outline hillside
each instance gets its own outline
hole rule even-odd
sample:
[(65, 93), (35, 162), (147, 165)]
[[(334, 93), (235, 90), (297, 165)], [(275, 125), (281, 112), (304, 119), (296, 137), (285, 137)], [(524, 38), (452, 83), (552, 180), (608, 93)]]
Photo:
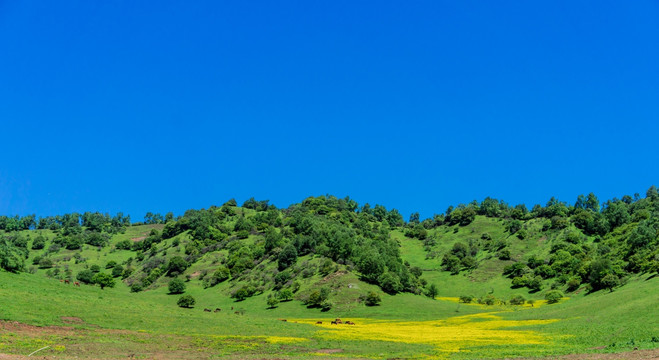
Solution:
[[(183, 349), (197, 340), (205, 358), (218, 349), (207, 343), (212, 335), (252, 337), (248, 345), (276, 355), (285, 349), (291, 356), (304, 357), (316, 350), (340, 348), (343, 357), (372, 357), (384, 351), (404, 358), (426, 353), (435, 356), (493, 357), (659, 348), (659, 314), (656, 305), (659, 264), (659, 196), (654, 186), (644, 196), (626, 196), (600, 203), (594, 194), (579, 197), (572, 206), (552, 198), (545, 206), (511, 206), (494, 198), (460, 205), (423, 221), (414, 213), (406, 223), (398, 211), (329, 196), (310, 197), (283, 210), (252, 198), (240, 206), (232, 200), (218, 207), (188, 211), (182, 216), (147, 214), (143, 223), (131, 223), (129, 216), (91, 213), (45, 217), (0, 217), (0, 258), (3, 298), (2, 319), (35, 325), (65, 325), (92, 332), (94, 327), (132, 331), (148, 330), (152, 336), (177, 336)], [(465, 314), (494, 325), (505, 319), (515, 329), (524, 329), (529, 337), (503, 346), (496, 338), (513, 334), (487, 333), (491, 341), (447, 340), (438, 344), (435, 339), (398, 341), (409, 329), (392, 338), (371, 321), (414, 321), (417, 330), (441, 320), (445, 326)], [(326, 322), (335, 317), (360, 318), (352, 339), (326, 336), (311, 319)], [(0, 352), (23, 354), (35, 344), (20, 336), (13, 338), (3, 337)], [(284, 346), (263, 336), (272, 334), (298, 340), (307, 345)], [(213, 318), (230, 316), (235, 328), (212, 323)], [(237, 348), (228, 354), (252, 357), (258, 352)], [(97, 348), (97, 355), (105, 358), (114, 346)], [(49, 350), (52, 356), (72, 356), (75, 352)], [(196, 301), (192, 306), (178, 301), (188, 294)], [(481, 325), (467, 317), (461, 329)], [(283, 324), (275, 319), (296, 319), (298, 324)], [(5, 324), (5, 334), (21, 333)], [(45, 341), (44, 345), (62, 342), (61, 337)], [(392, 331), (402, 324), (395, 322), (386, 327)], [(134, 347), (133, 339), (122, 344), (128, 348)], [(217, 314), (202, 311), (220, 309)], [(160, 345), (149, 351), (162, 351)]]

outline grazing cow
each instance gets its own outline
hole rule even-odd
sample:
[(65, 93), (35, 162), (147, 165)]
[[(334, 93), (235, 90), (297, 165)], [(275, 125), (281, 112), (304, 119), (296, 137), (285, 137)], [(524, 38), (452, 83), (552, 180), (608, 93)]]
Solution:
[(211, 312), (211, 309), (205, 308), (204, 307), (204, 312)]
[(331, 321), (332, 326), (333, 325), (337, 325), (337, 323), (334, 319), (333, 321)]
[(234, 307), (231, 307), (231, 310), (234, 310)]
[(287, 319), (277, 319), (284, 322), (287, 322)]
[(80, 283), (76, 281), (75, 283), (74, 281), (74, 285), (79, 287), (80, 285)]
[(65, 284), (69, 284), (71, 282), (67, 279), (65, 279), (64, 282)]
[(322, 321), (317, 321), (316, 324), (322, 324)]
[(338, 318), (334, 321), (338, 324), (343, 324), (342, 320), (339, 318)]
[(239, 311), (235, 311), (234, 314), (238, 315), (241, 313)]
[(219, 312), (222, 310), (219, 308), (217, 308), (213, 311), (215, 312)]
[(355, 325), (355, 323), (351, 321), (345, 321), (345, 324), (350, 325)]

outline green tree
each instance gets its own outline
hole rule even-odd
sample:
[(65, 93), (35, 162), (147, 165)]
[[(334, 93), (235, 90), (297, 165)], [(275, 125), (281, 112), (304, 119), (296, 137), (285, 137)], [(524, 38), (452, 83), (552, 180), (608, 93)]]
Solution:
[(381, 300), (381, 299), (380, 295), (373, 291), (371, 291), (365, 296), (364, 301), (366, 306), (376, 306), (380, 304)]
[(168, 289), (170, 294), (181, 294), (185, 292), (186, 285), (185, 284), (183, 280), (176, 278), (175, 278), (170, 281), (168, 285)]
[(438, 292), (438, 288), (437, 287), (434, 283), (429, 285), (427, 290), (426, 293), (427, 296), (433, 299), (437, 296)]
[(269, 309), (274, 308), (279, 304), (279, 300), (274, 295), (273, 297), (271, 293), (267, 298), (267, 304)]
[(293, 264), (297, 261), (297, 256), (298, 256), (296, 248), (292, 244), (288, 244), (283, 248), (278, 257), (278, 266), (279, 270), (283, 270), (287, 268)]
[(279, 291), (278, 296), (278, 298), (282, 301), (291, 301), (293, 298), (293, 292), (291, 291), (292, 290), (287, 288)]
[(87, 269), (88, 270), (83, 270), (78, 273), (76, 277), (77, 280), (85, 284), (93, 284), (93, 278), (95, 273), (91, 270)]
[(109, 274), (99, 272), (93, 276), (92, 281), (94, 284), (98, 284), (103, 290), (106, 287), (111, 287), (111, 288), (115, 286), (115, 281), (113, 277)]
[(177, 304), (179, 307), (186, 308), (191, 308), (195, 305), (196, 301), (192, 296), (188, 295), (183, 295), (178, 299)]
[(167, 272), (166, 272), (168, 276), (175, 276), (179, 274), (181, 274), (187, 269), (189, 265), (187, 261), (185, 261), (182, 257), (178, 256), (173, 256), (169, 261), (166, 268), (167, 268)]
[(620, 279), (615, 274), (609, 273), (602, 278), (601, 283), (603, 287), (609, 289), (611, 293), (615, 287), (619, 286), (620, 282)]
[(395, 294), (403, 289), (402, 285), (401, 285), (399, 276), (394, 273), (390, 272), (386, 272), (378, 277), (378, 282), (381, 288), (386, 292), (390, 294)]
[(552, 304), (556, 303), (562, 299), (563, 295), (560, 291), (556, 290), (549, 290), (545, 295), (545, 301), (546, 299), (548, 304)]

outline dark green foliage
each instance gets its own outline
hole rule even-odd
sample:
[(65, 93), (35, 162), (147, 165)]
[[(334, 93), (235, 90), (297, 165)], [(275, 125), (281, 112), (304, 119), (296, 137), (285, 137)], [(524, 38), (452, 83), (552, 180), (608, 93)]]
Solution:
[(381, 288), (386, 292), (390, 294), (395, 294), (403, 290), (403, 287), (397, 274), (390, 272), (385, 272), (378, 278), (378, 282)]
[(615, 274), (609, 273), (603, 277), (600, 282), (602, 287), (608, 289), (612, 292), (615, 287), (619, 286), (620, 282), (620, 279)]
[(298, 254), (296, 248), (292, 244), (288, 244), (283, 248), (278, 257), (278, 264), (279, 270), (285, 269), (294, 264), (297, 260)]
[(323, 287), (318, 290), (313, 290), (309, 295), (305, 302), (309, 307), (322, 307), (322, 304), (328, 300), (330, 293), (330, 289)]
[(186, 308), (191, 308), (195, 305), (196, 301), (192, 296), (188, 295), (183, 295), (178, 299), (177, 304), (179, 307)]
[(115, 245), (116, 249), (121, 250), (130, 250), (132, 245), (132, 242), (129, 240), (124, 240), (119, 242)]
[(143, 290), (143, 286), (141, 282), (134, 282), (130, 287), (130, 291), (134, 293), (139, 292)]
[(293, 291), (290, 289), (286, 289), (288, 288), (280, 290), (277, 297), (282, 301), (289, 301), (293, 299)]
[(44, 248), (45, 247), (46, 239), (40, 232), (35, 239), (33, 241), (31, 248), (33, 250), (39, 250)]
[(256, 291), (256, 289), (252, 286), (247, 285), (243, 285), (231, 293), (231, 297), (236, 299), (236, 301), (242, 301), (250, 297), (255, 295)]
[(362, 296), (363, 300), (366, 306), (376, 306), (380, 304), (381, 300), (381, 299), (380, 295), (373, 291), (370, 291), (369, 293), (364, 296), (363, 294)]
[(185, 261), (182, 257), (178, 256), (174, 256), (168, 261), (166, 268), (166, 274), (169, 276), (175, 276), (182, 273), (186, 270), (189, 265), (187, 261)]
[(426, 292), (426, 296), (427, 296), (433, 299), (438, 295), (438, 289), (437, 287), (434, 283), (429, 285)]
[(170, 294), (180, 294), (185, 292), (186, 285), (185, 284), (183, 280), (176, 278), (175, 278), (169, 281), (168, 288)]
[(459, 302), (464, 303), (471, 303), (473, 300), (473, 296), (463, 295), (459, 297)]
[(123, 266), (116, 264), (118, 265), (114, 266), (111, 273), (113, 277), (120, 277), (124, 273), (124, 269)]
[(93, 282), (93, 278), (95, 274), (93, 271), (89, 270), (82, 270), (77, 274), (76, 279), (82, 283), (87, 284), (92, 284)]

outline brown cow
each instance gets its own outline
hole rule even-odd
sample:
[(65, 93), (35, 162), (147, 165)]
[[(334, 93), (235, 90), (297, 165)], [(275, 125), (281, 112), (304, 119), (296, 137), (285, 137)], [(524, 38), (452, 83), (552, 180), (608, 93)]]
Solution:
[(67, 279), (65, 279), (64, 282), (65, 284), (69, 284), (71, 282)]
[(338, 324), (343, 324), (342, 320), (339, 318), (338, 318), (334, 321)]
[(234, 314), (238, 315), (241, 313), (239, 311), (235, 311)]
[(284, 322), (287, 322), (287, 319), (277, 319)]
[(75, 283), (74, 281), (74, 285), (79, 287), (80, 285), (80, 283), (76, 281)]
[(333, 321), (331, 321), (332, 326), (333, 325), (337, 325), (337, 323), (334, 319)]
[(213, 311), (215, 312), (219, 312), (222, 310), (219, 308), (217, 308)]
[(317, 321), (316, 324), (322, 324), (322, 321)]
[(211, 309), (206, 308), (205, 307), (203, 311), (206, 312), (211, 312)]
[(345, 324), (350, 325), (355, 325), (355, 323), (351, 321), (345, 321)]

